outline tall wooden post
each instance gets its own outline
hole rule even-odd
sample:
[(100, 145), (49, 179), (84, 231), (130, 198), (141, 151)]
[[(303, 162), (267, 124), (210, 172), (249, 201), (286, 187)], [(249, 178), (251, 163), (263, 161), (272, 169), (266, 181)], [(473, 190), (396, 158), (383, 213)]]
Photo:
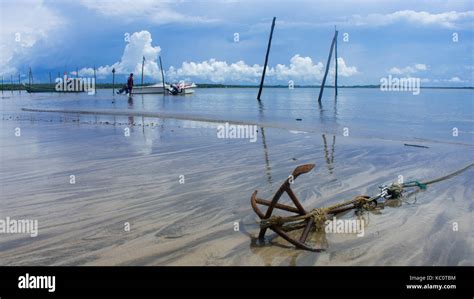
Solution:
[(94, 94), (96, 94), (97, 85), (96, 78), (96, 69), (94, 64)]
[(338, 63), (337, 46), (337, 40), (338, 32), (339, 31), (335, 30), (335, 96), (339, 95), (338, 94)]
[(33, 80), (33, 76), (32, 71), (30, 66), (29, 71), (29, 84), (30, 86), (33, 85), (34, 81)]
[(162, 78), (163, 92), (165, 95), (165, 82), (163, 69), (161, 57), (160, 55), (159, 58), (160, 66)]
[(267, 49), (265, 59), (264, 66), (262, 74), (261, 81), (257, 98), (259, 102), (260, 100), (262, 99), (260, 99), (264, 82), (265, 75), (268, 62), (269, 53), (270, 51), (272, 38), (275, 25), (276, 17), (273, 17), (273, 19), (270, 34)]
[(115, 71), (116, 73), (115, 68), (112, 69), (113, 79), (112, 85), (113, 89), (113, 95), (115, 95)]
[(144, 55), (142, 61), (141, 76), (141, 84), (143, 87), (144, 81), (144, 67), (145, 59)]
[(336, 39), (337, 33), (337, 31), (336, 31), (333, 39), (331, 45), (327, 62), (325, 72), (322, 83), (320, 89), (319, 97), (318, 98), (318, 102), (321, 103), (321, 101), (325, 84), (327, 76), (329, 70), (330, 62)]

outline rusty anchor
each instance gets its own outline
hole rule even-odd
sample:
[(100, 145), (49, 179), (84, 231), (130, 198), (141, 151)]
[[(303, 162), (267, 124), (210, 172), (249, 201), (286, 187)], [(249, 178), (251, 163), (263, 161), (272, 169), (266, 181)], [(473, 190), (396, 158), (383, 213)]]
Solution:
[[(251, 200), (251, 204), (254, 211), (260, 219), (260, 230), (258, 239), (263, 240), (268, 229), (273, 231), (284, 239), (298, 248), (317, 252), (325, 250), (322, 248), (316, 248), (306, 243), (310, 232), (313, 230), (323, 232), (326, 219), (329, 214), (335, 214), (355, 208), (367, 205), (376, 206), (376, 199), (368, 196), (358, 196), (352, 200), (343, 202), (326, 208), (319, 208), (308, 211), (303, 207), (291, 188), (291, 185), (296, 178), (303, 174), (310, 172), (315, 166), (315, 164), (306, 164), (296, 167), (292, 173), (280, 187), (271, 200), (257, 198), (257, 190), (252, 193)], [(278, 203), (281, 197), (286, 192), (295, 206)], [(273, 215), (274, 209), (290, 212), (297, 215), (285, 217)], [(292, 238), (287, 232), (303, 229), (299, 239)], [(260, 209), (258, 205), (262, 205), (268, 207), (265, 213)]]
[[(474, 162), (464, 167), (456, 171), (441, 177), (423, 182), (416, 180), (403, 183), (392, 183), (388, 185), (381, 185), (379, 193), (371, 197), (364, 195), (357, 196), (351, 200), (347, 200), (332, 205), (328, 207), (316, 208), (309, 211), (305, 210), (291, 188), (293, 181), (302, 174), (310, 172), (315, 166), (315, 164), (307, 164), (296, 167), (292, 173), (280, 187), (273, 197), (271, 201), (257, 198), (257, 191), (254, 191), (251, 197), (251, 204), (254, 211), (260, 219), (260, 230), (258, 239), (263, 241), (268, 228), (273, 231), (284, 239), (298, 248), (311, 251), (321, 251), (325, 249), (317, 248), (307, 244), (307, 241), (310, 231), (314, 231), (324, 233), (326, 223), (329, 215), (335, 215), (353, 209), (360, 211), (374, 211), (380, 209), (379, 204), (382, 208), (387, 202), (387, 200), (406, 198), (416, 193), (421, 190), (425, 190), (428, 185), (447, 180), (460, 174), (474, 166)], [(295, 206), (278, 203), (281, 197), (286, 192)], [(296, 214), (291, 216), (272, 215), (275, 209), (285, 211)], [(287, 232), (303, 229), (299, 239), (292, 238)], [(418, 190), (412, 192), (405, 196), (403, 194), (406, 188), (418, 188)], [(264, 214), (258, 205), (262, 205), (268, 207)]]

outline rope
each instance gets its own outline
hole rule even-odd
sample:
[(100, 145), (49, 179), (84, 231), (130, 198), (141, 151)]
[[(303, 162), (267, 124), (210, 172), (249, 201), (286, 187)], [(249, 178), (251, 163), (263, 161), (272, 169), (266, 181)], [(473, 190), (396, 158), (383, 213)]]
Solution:
[(452, 173), (439, 178), (433, 180), (427, 181), (422, 184), (427, 185), (428, 185), (442, 181), (458, 175), (465, 171), (474, 166), (474, 163), (471, 163), (463, 168), (456, 171)]
[(273, 226), (280, 226), (285, 231), (290, 231), (304, 227), (307, 219), (313, 218), (315, 228), (318, 232), (323, 228), (327, 214), (349, 205), (354, 205), (350, 208), (369, 210), (373, 210), (377, 205), (377, 200), (384, 197), (394, 199), (402, 197), (403, 188), (415, 187), (419, 187), (421, 191), (426, 189), (428, 185), (449, 179), (460, 174), (465, 171), (474, 166), (474, 162), (465, 167), (447, 175), (428, 181), (422, 182), (415, 180), (400, 184), (392, 184), (383, 188), (381, 193), (372, 197), (364, 196), (358, 196), (351, 200), (335, 204), (325, 208), (316, 208), (303, 215), (285, 217), (274, 215), (267, 219), (262, 219), (260, 222), (260, 228), (267, 228)]

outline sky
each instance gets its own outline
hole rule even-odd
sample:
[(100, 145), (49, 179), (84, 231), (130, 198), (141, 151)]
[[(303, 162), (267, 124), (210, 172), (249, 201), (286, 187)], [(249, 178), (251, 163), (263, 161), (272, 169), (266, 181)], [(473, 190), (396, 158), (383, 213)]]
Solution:
[[(70, 0), (0, 0), (0, 74), (9, 82), (11, 75), (26, 81), (30, 66), (36, 82), (49, 82), (49, 72), (55, 77), (67, 71), (71, 76), (79, 69), (79, 76), (93, 76), (93, 67), (97, 69), (98, 82), (111, 82), (114, 68), (117, 82), (123, 81), (131, 71), (140, 79), (142, 57), (145, 57), (145, 82), (162, 82), (158, 56), (162, 58), (166, 81), (175, 82), (182, 80), (201, 83), (244, 84), (249, 85), (258, 84), (262, 71), (272, 18), (277, 17), (265, 83), (286, 85), (290, 80), (296, 85), (316, 85), (321, 83), (335, 26), (338, 31), (338, 81), (340, 85), (379, 84), (381, 77), (419, 77), (423, 86), (473, 86), (474, 1), (447, 1), (431, 0), (407, 1), (361, 0), (357, 1), (315, 0), (274, 1), (264, 0), (113, 0)], [(329, 69), (329, 84), (334, 80), (334, 56)]]

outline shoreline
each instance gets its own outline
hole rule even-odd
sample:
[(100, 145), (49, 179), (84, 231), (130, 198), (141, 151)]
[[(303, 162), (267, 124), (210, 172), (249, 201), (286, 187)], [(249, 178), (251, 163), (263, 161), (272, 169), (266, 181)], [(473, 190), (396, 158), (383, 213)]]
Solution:
[[(196, 89), (202, 89), (225, 88), (242, 88), (257, 89), (260, 87), (257, 85), (235, 85), (213, 84), (200, 83), (195, 85), (197, 85)], [(474, 86), (461, 86), (457, 87), (445, 86), (420, 86), (420, 89), (431, 89), (474, 90)], [(22, 85), (13, 84), (13, 89), (10, 84), (4, 84), (3, 87), (0, 87), (0, 91), (6, 92), (11, 91), (27, 91)], [(346, 86), (342, 85), (337, 88), (346, 89), (380, 89), (380, 85), (360, 85)], [(310, 88), (319, 89), (322, 87), (319, 85), (295, 85), (293, 89), (301, 89)], [(104, 83), (98, 83), (96, 87), (101, 90), (108, 89), (113, 89), (112, 84)], [(281, 88), (288, 89), (288, 85), (265, 85), (264, 88)], [(50, 84), (44, 84), (41, 83), (37, 84), (33, 84), (32, 87), (50, 87)], [(123, 84), (121, 85), (115, 85), (115, 89), (120, 89)], [(334, 88), (334, 86), (329, 85), (325, 85), (325, 88)], [(143, 86), (153, 85), (155, 83), (150, 83), (148, 84), (144, 84)], [(136, 85), (137, 87), (142, 85)]]

